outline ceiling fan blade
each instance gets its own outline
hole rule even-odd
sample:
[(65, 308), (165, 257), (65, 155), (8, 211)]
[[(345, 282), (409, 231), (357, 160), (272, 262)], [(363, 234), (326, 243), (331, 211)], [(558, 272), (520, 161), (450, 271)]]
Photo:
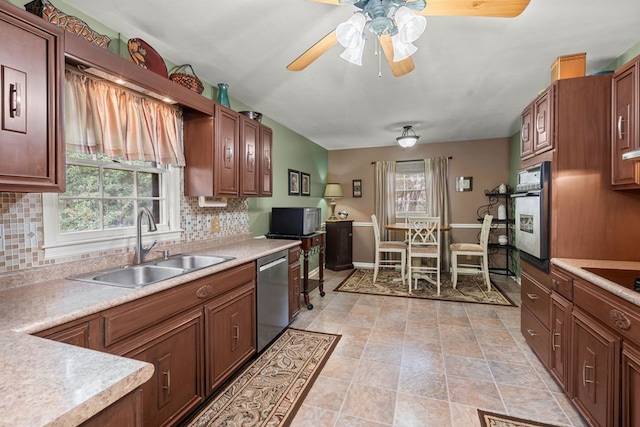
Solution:
[(391, 36), (387, 35), (383, 35), (378, 37), (381, 46), (383, 50), (388, 63), (394, 76), (398, 77), (409, 73), (415, 69), (415, 64), (410, 56), (402, 61), (396, 62), (393, 61), (394, 53)]
[(496, 17), (511, 18), (520, 15), (528, 5), (531, 0), (428, 0), (425, 8), (421, 11), (416, 13), (423, 15), (438, 16), (473, 16)]
[(334, 30), (328, 34), (312, 46), (286, 67), (289, 71), (301, 71), (332, 47), (338, 43), (336, 35), (336, 30)]

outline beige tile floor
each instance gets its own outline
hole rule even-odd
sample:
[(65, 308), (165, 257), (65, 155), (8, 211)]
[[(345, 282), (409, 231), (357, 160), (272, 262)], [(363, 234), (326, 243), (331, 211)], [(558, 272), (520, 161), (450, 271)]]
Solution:
[[(335, 272), (325, 270), (325, 297), (320, 297), (317, 289), (311, 293), (312, 310), (303, 309), (291, 327), (340, 334), (342, 338), (307, 396), (292, 425), (297, 426), (403, 426), (473, 427), (480, 426), (476, 410), (482, 409), (560, 426), (586, 426), (568, 400), (525, 343), (520, 331), (520, 308), (353, 294), (332, 291), (351, 271)], [(509, 296), (519, 303), (519, 286), (515, 281), (496, 275), (493, 279), (507, 288)]]

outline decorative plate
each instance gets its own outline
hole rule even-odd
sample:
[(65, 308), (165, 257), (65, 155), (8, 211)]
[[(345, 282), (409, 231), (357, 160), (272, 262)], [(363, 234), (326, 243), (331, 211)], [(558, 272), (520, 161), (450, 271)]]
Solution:
[(166, 78), (167, 76), (167, 69), (163, 59), (150, 45), (143, 40), (138, 38), (133, 38), (128, 40), (128, 49), (131, 57), (135, 63)]

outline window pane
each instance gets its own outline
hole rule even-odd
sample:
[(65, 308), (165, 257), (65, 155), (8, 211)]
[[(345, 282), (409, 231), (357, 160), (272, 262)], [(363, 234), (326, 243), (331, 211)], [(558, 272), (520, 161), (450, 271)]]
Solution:
[(132, 200), (119, 199), (115, 200), (104, 200), (104, 228), (106, 229), (110, 228), (129, 227), (135, 225), (134, 212), (135, 202)]
[(134, 172), (130, 171), (121, 170), (105, 169), (104, 174), (104, 188), (103, 192), (105, 197), (134, 197)]
[(94, 167), (75, 165), (67, 165), (66, 170), (66, 191), (62, 196), (81, 197), (99, 197), (99, 168)]
[(137, 185), (138, 197), (158, 197), (158, 174), (143, 172), (139, 172), (137, 175)]
[(59, 199), (60, 226), (60, 232), (63, 233), (82, 231), (96, 230), (100, 229), (100, 209), (98, 200), (82, 199)]
[(138, 203), (139, 208), (143, 207), (147, 207), (151, 212), (153, 216), (156, 223), (161, 223), (163, 222), (161, 217), (160, 216), (160, 208), (159, 201), (157, 200), (150, 200), (146, 199), (148, 200), (139, 200)]

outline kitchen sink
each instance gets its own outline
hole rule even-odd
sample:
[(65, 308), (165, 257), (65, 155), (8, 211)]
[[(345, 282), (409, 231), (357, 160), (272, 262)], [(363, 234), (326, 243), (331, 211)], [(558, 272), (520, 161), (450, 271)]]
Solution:
[(181, 255), (175, 257), (153, 262), (153, 265), (160, 267), (165, 267), (178, 268), (190, 270), (195, 270), (212, 266), (229, 260), (234, 258), (216, 256), (200, 255)]
[(166, 259), (153, 261), (144, 264), (136, 265), (129, 265), (105, 271), (88, 273), (76, 276), (70, 277), (70, 279), (92, 283), (131, 288), (135, 288), (142, 287), (165, 280), (169, 279), (204, 268), (209, 267), (234, 259), (233, 257), (229, 257), (202, 255), (180, 255)]

